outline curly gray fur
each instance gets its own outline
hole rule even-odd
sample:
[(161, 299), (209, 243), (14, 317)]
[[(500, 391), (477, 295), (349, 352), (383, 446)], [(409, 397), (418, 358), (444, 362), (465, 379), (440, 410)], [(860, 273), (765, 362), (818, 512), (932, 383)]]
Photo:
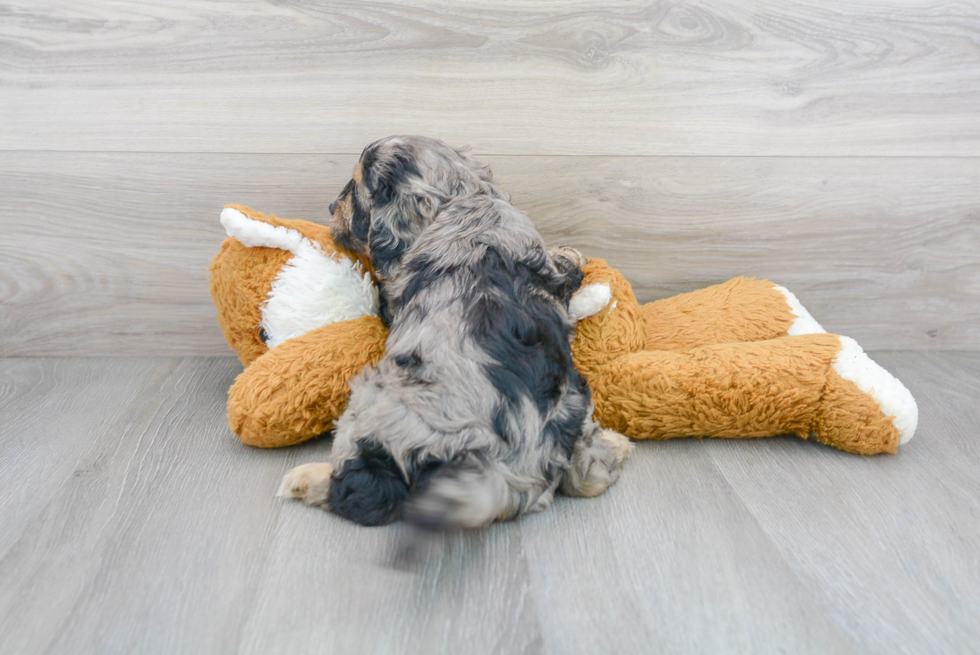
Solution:
[(570, 347), (574, 326), (567, 313), (569, 297), (581, 283), (583, 258), (570, 248), (550, 254), (529, 218), (514, 207), (493, 182), (490, 172), (466, 153), (433, 139), (401, 136), (382, 139), (364, 149), (351, 181), (331, 208), (337, 242), (370, 256), (380, 281), (384, 319), (390, 328), (384, 359), (352, 380), (350, 404), (336, 425), (329, 490), (315, 503), (363, 524), (381, 524), (402, 516), (424, 527), (476, 527), (548, 508), (557, 490), (574, 495), (596, 495), (616, 480), (630, 447), (624, 437), (601, 429), (593, 419), (589, 388), (573, 366)]

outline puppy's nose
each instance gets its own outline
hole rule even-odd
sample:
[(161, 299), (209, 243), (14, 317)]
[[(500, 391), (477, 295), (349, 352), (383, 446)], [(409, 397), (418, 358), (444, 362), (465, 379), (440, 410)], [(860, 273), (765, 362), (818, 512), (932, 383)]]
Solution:
[(331, 215), (334, 213), (336, 204), (335, 202), (330, 204), (328, 208)]

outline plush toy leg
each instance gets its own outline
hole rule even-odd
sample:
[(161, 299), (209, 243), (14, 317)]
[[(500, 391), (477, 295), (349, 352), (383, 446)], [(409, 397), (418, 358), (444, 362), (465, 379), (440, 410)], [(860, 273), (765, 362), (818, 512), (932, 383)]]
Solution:
[(641, 307), (645, 328), (647, 349), (682, 350), (712, 344), (767, 340), (780, 336), (821, 333), (826, 332), (810, 315), (794, 295), (786, 289), (769, 281), (746, 278), (735, 278), (724, 283), (647, 304)]
[(592, 389), (600, 424), (636, 439), (661, 439), (695, 436), (734, 438), (775, 436), (788, 433), (809, 437), (849, 452), (868, 454), (894, 452), (900, 441), (912, 437), (917, 417), (914, 399), (901, 383), (868, 358), (852, 340), (828, 334), (783, 337), (766, 341), (707, 346), (683, 352), (647, 351), (631, 353), (585, 373)]
[(629, 283), (619, 272), (600, 259), (590, 259), (583, 269), (584, 276), (583, 289), (593, 286), (603, 285), (609, 287), (611, 300), (604, 308), (578, 322), (572, 348), (575, 365), (581, 372), (603, 364), (611, 359), (644, 349), (646, 342), (640, 305), (636, 300)]
[(781, 336), (825, 333), (823, 329), (789, 291), (766, 280), (738, 278), (708, 288), (639, 306), (628, 280), (602, 260), (592, 258), (583, 269), (585, 276), (581, 295), (602, 285), (610, 289), (612, 299), (605, 308), (594, 314), (590, 311), (578, 324), (573, 350), (577, 367), (586, 368), (624, 354), (641, 350), (665, 350), (682, 351), (705, 345), (766, 340)]
[(359, 319), (329, 324), (288, 340), (258, 358), (241, 373), (229, 391), (228, 414), (230, 427), (246, 444), (261, 447), (277, 447), (295, 444), (315, 437), (331, 429), (334, 421), (344, 411), (350, 392), (349, 381), (366, 366), (375, 364), (383, 355), (386, 331), (377, 317), (365, 316)]

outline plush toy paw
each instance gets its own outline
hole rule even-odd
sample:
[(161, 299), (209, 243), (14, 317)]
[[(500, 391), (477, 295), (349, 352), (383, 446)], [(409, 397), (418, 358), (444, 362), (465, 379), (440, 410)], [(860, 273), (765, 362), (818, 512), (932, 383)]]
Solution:
[(863, 454), (878, 452), (896, 452), (897, 446), (910, 440), (916, 430), (918, 419), (918, 408), (913, 396), (900, 381), (871, 359), (853, 339), (839, 336), (841, 347), (831, 366), (833, 370), (829, 373), (814, 433), (818, 440), (842, 449)]
[(302, 465), (289, 470), (283, 478), (276, 496), (299, 499), (310, 505), (321, 505), (326, 502), (327, 494), (334, 469), (333, 465), (327, 462), (321, 462)]
[(608, 305), (612, 298), (610, 286), (606, 283), (586, 285), (580, 288), (571, 298), (568, 311), (571, 319), (576, 322), (598, 313)]

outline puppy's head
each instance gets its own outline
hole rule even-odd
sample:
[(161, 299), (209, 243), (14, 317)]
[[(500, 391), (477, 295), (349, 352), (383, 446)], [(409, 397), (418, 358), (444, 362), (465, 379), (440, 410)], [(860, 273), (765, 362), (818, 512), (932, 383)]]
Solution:
[(402, 254), (434, 219), (443, 205), (455, 198), (464, 197), (480, 190), (496, 193), (489, 169), (482, 167), (466, 153), (435, 139), (415, 136), (394, 136), (374, 142), (363, 151), (350, 180), (330, 208), (333, 219), (334, 240), (340, 245), (354, 252), (370, 256), (375, 270), (384, 278), (398, 263)]

